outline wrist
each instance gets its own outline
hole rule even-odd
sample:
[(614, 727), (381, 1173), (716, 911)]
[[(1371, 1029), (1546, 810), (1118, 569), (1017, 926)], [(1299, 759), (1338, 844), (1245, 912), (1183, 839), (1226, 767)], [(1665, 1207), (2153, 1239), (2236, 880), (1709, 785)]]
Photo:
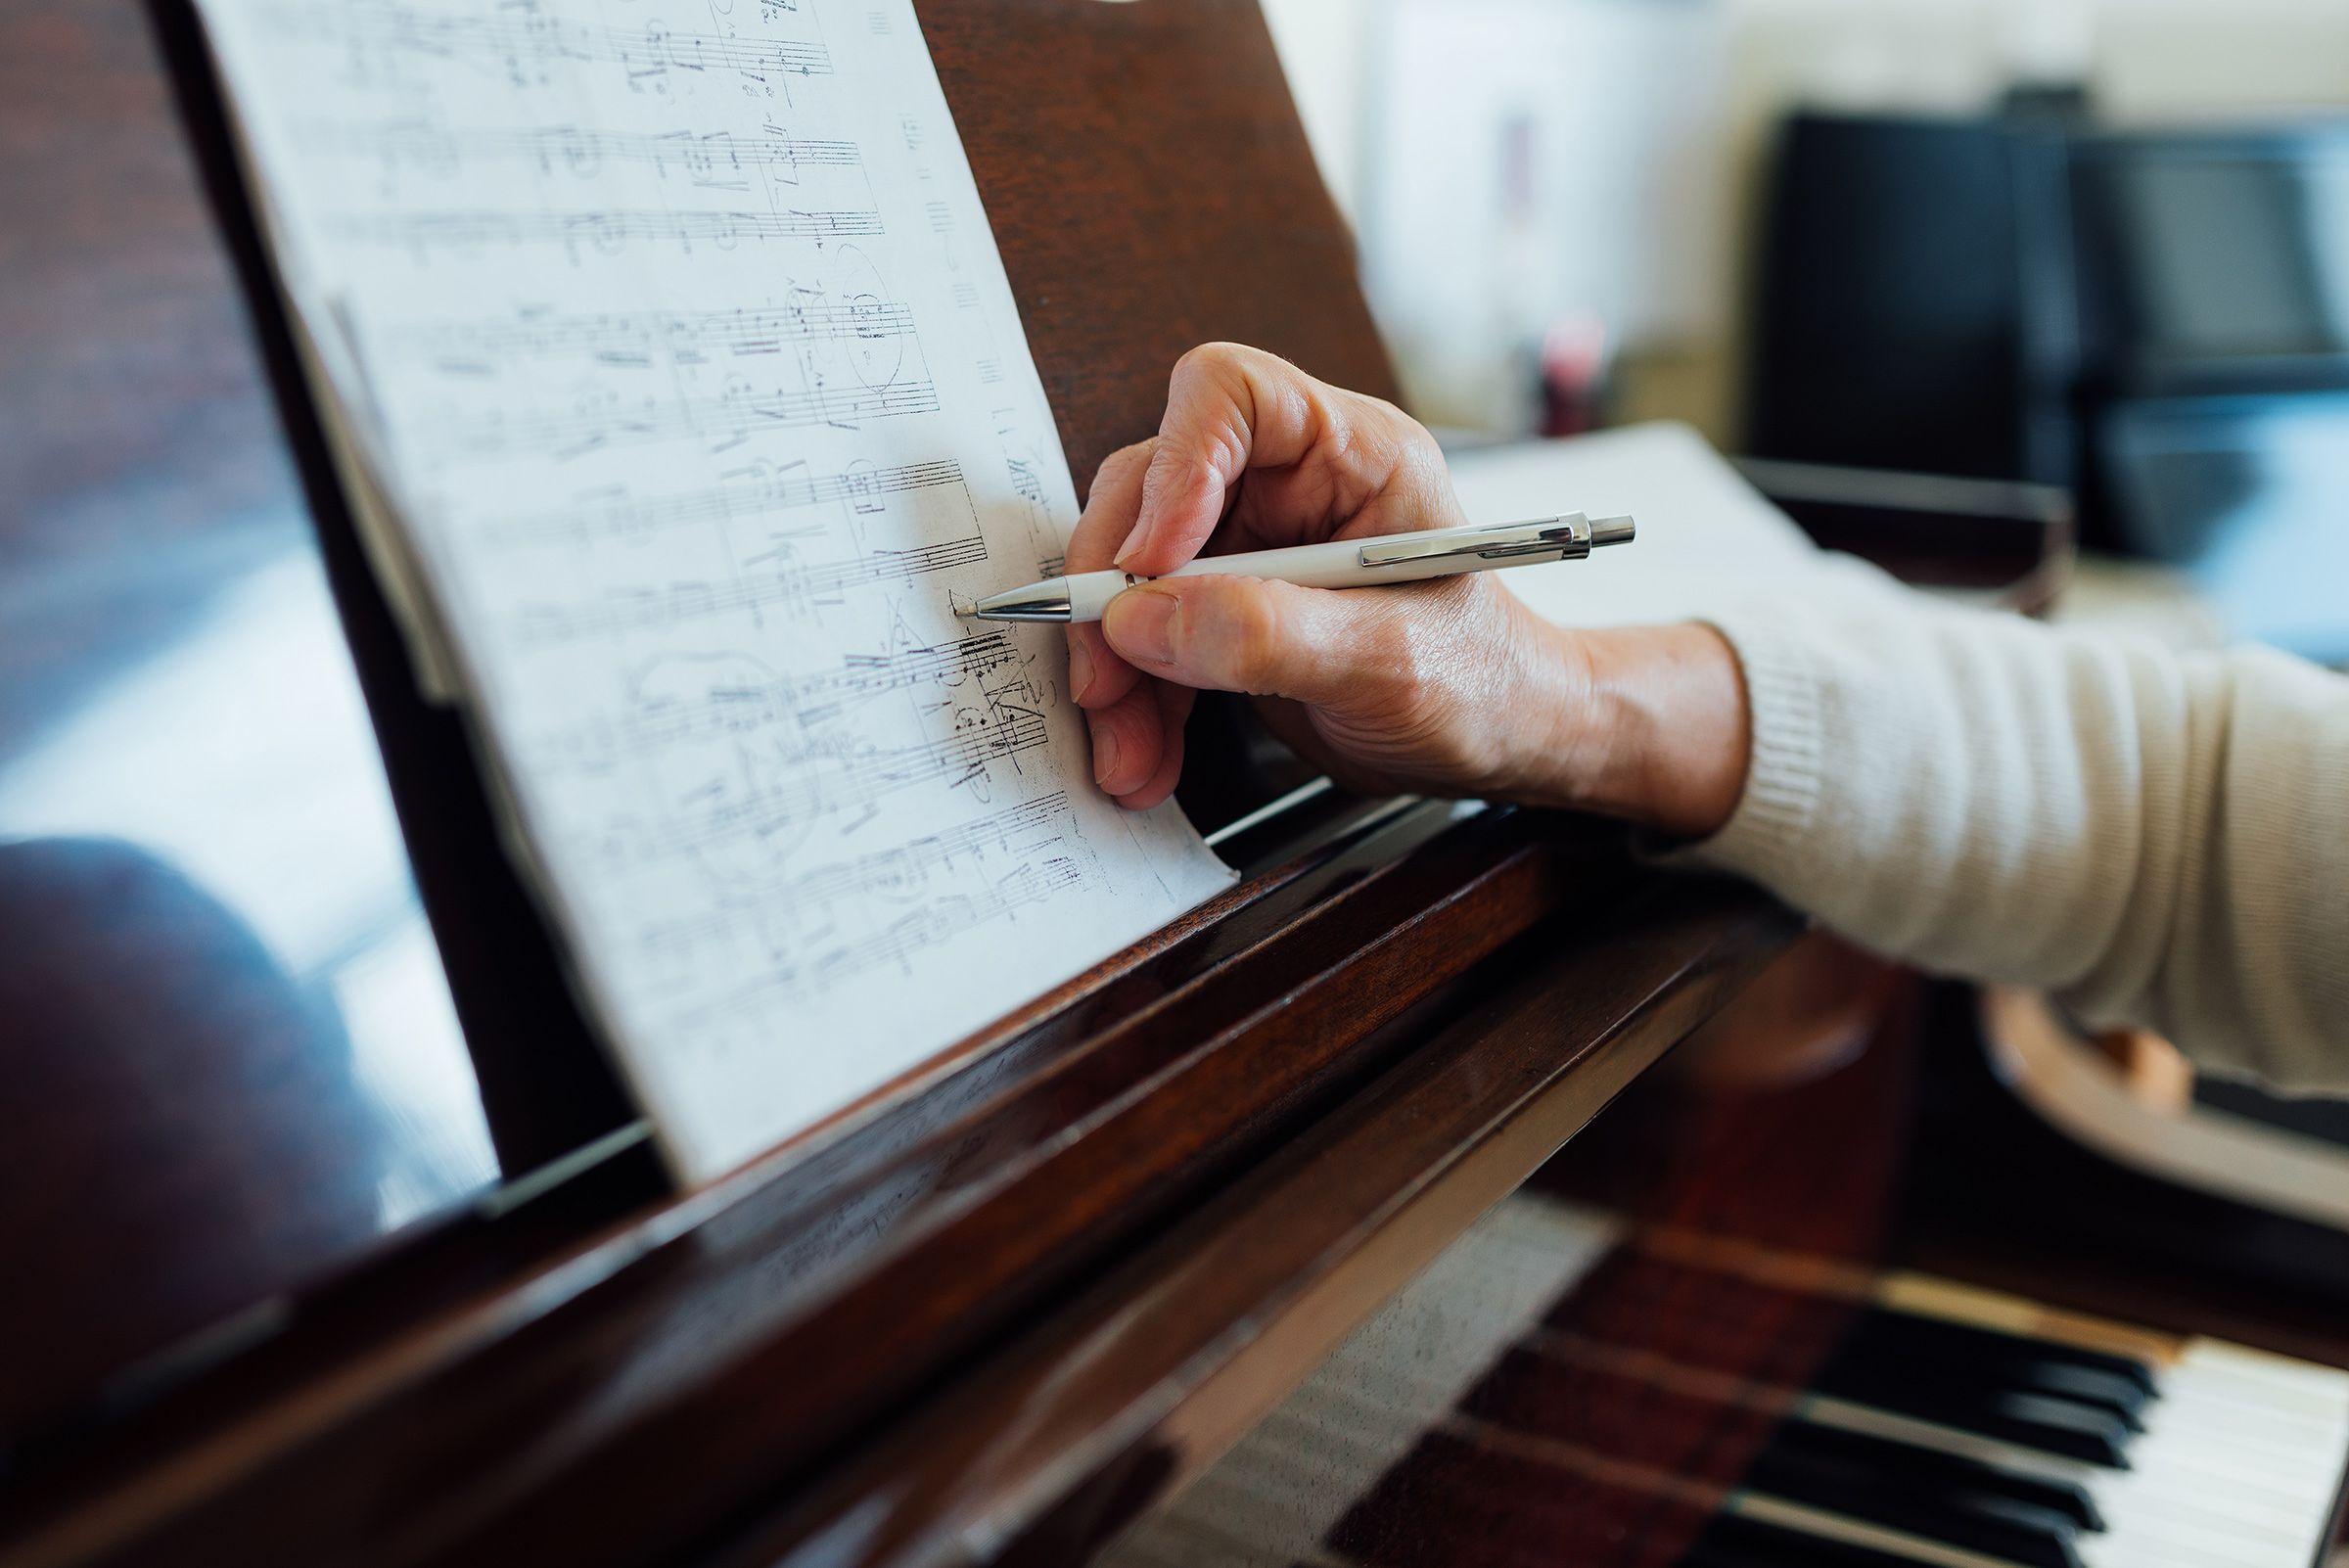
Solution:
[(1558, 658), (1578, 672), (1581, 695), (1554, 706), (1560, 724), (1550, 743), (1554, 764), (1541, 802), (1612, 816), (1686, 839), (1708, 837), (1727, 824), (1741, 798), (1751, 752), (1750, 718), (1740, 666), (1727, 640), (1710, 625), (1691, 623), (1584, 631), (1547, 628), (1564, 646)]

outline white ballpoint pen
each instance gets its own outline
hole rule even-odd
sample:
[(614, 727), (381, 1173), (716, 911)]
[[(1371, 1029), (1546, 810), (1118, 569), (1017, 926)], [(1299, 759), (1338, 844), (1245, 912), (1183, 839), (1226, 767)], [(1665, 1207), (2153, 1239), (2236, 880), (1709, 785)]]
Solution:
[[(1279, 580), (1315, 588), (1340, 589), (1387, 585), (1518, 566), (1586, 558), (1594, 547), (1631, 542), (1636, 530), (1630, 516), (1592, 520), (1581, 513), (1501, 525), (1477, 525), (1202, 558), (1166, 575), (1170, 576), (1237, 576)], [(971, 619), (1013, 622), (1094, 623), (1118, 594), (1151, 579), (1113, 569), (1051, 578), (989, 596), (962, 613)]]

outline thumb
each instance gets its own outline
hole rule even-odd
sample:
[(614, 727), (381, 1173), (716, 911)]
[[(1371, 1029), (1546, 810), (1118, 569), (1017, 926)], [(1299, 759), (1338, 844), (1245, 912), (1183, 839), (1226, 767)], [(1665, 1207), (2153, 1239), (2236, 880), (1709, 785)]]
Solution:
[(1122, 592), (1108, 607), (1102, 628), (1113, 650), (1145, 672), (1187, 686), (1288, 698), (1314, 706), (1331, 706), (1372, 695), (1407, 667), (1403, 640), (1405, 632), (1395, 594), (1310, 589), (1285, 582), (1227, 576), (1162, 578)]

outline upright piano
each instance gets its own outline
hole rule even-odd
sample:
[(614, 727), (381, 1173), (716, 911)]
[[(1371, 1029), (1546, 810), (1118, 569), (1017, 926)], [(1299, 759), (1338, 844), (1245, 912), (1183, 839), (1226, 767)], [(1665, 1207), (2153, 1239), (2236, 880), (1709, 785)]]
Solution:
[[(2056, 1133), (1988, 1067), (1973, 999), (1831, 944), (1749, 887), (1660, 872), (1604, 823), (1321, 790), (1233, 707), (1202, 710), (1184, 804), (1244, 878), (1233, 892), (964, 1043), (959, 1066), (845, 1139), (682, 1191), (666, 1176), (500, 848), (460, 726), (418, 696), (299, 386), (181, 0), (16, 0), (0, 18), (0, 1564), (31, 1565), (1207, 1563), (2309, 1563), (2326, 1538), (2342, 1468), (2349, 1244), (2325, 1221), (2149, 1179)], [(921, 14), (1078, 476), (1155, 427), (1170, 365), (1199, 341), (1262, 344), (1329, 380), (1392, 395), (1396, 388), (1253, 0), (920, 0)], [(1759, 477), (1817, 534), (1921, 579), (2045, 602), (2065, 550), (2061, 509), (2035, 492), (1778, 467)]]

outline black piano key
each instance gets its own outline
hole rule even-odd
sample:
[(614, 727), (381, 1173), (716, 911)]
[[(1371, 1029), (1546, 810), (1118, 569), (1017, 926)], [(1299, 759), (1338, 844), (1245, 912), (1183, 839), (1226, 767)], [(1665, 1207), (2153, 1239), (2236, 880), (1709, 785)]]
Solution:
[(1770, 1523), (1724, 1514), (1711, 1521), (1685, 1553), (1678, 1559), (1674, 1568), (1916, 1568), (1915, 1559), (1845, 1542), (1833, 1541)]
[(1755, 1459), (1742, 1484), (1745, 1489), (1880, 1525), (1939, 1543), (2033, 1568), (2080, 1568), (2074, 1520), (2057, 1510), (2015, 1500), (1993, 1492), (1939, 1485), (1921, 1485), (1895, 1471), (1789, 1448), (1775, 1448)]
[(2088, 1488), (2080, 1483), (2022, 1473), (1959, 1454), (1799, 1419), (1787, 1421), (1773, 1438), (1773, 1445), (1810, 1455), (1860, 1464), (1878, 1474), (1921, 1489), (1992, 1495), (2054, 1511), (2071, 1520), (2077, 1528), (2093, 1533), (2104, 1531), (2106, 1524)]
[(1961, 1370), (1836, 1358), (1815, 1379), (1816, 1389), (1860, 1403), (1882, 1406), (1890, 1398), (1964, 1400), (1987, 1392), (2056, 1400), (2107, 1417), (2125, 1439), (2144, 1430), (2136, 1399), (2117, 1400), (2104, 1388), (2072, 1393), (2077, 1381), (2052, 1368), (2048, 1376), (2038, 1376), (2025, 1367)]
[(2153, 1366), (2137, 1359), (1891, 1309), (1874, 1308), (1858, 1316), (1847, 1331), (1838, 1354), (1875, 1355), (1925, 1363), (1970, 1368), (2027, 1363), (2068, 1368), (2136, 1389), (2142, 1403), (2159, 1395), (2158, 1381)]
[(2144, 1430), (2142, 1412), (2148, 1400), (2135, 1384), (2104, 1374), (2057, 1364), (2024, 1361), (1964, 1366), (1838, 1356), (1820, 1376), (1838, 1376), (1854, 1382), (1950, 1385), (2047, 1395), (2103, 1410), (2132, 1432)]
[(2137, 1382), (2113, 1372), (2043, 1355), (2038, 1348), (2001, 1336), (1963, 1336), (1958, 1338), (1879, 1327), (1849, 1335), (1819, 1374), (1821, 1385), (1832, 1379), (1854, 1388), (1938, 1383), (1989, 1387), (2054, 1396), (2108, 1411), (2131, 1432), (2143, 1430), (2142, 1410), (2152, 1398)]
[(2010, 1374), (2017, 1386), (2107, 1409), (2119, 1417), (2134, 1432), (2144, 1431), (2143, 1410), (2154, 1400), (2136, 1383), (2114, 1374), (2045, 1360), (2018, 1362)]
[(1894, 1376), (1881, 1368), (1829, 1365), (1814, 1384), (1816, 1393), (1954, 1427), (2053, 1454), (2080, 1459), (2112, 1468), (2129, 1468), (2125, 1451), (2134, 1433), (2127, 1422), (2107, 1409), (2053, 1395), (1934, 1378)]

